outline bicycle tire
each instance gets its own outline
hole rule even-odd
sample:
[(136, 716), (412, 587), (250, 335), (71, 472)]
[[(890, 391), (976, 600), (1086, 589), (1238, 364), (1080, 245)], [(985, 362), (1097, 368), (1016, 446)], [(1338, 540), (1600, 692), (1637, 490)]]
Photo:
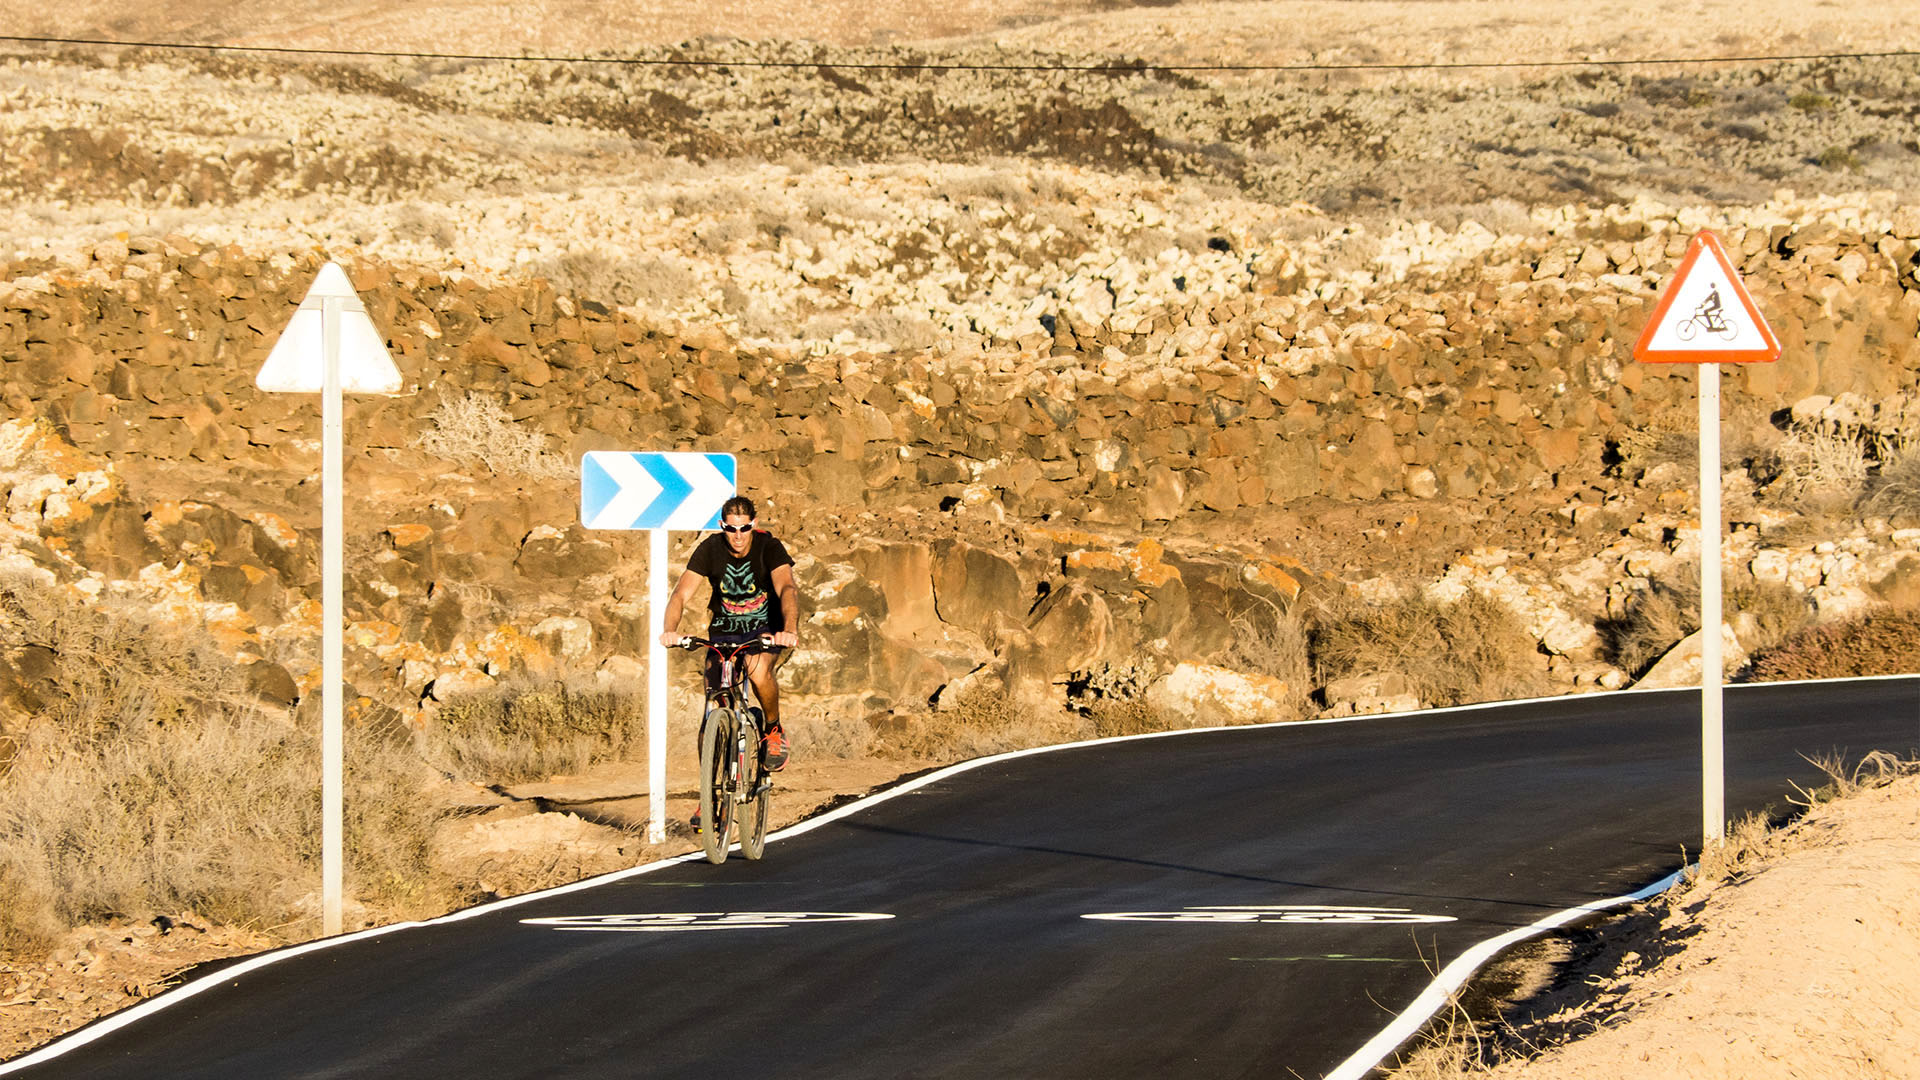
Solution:
[(743, 802), (739, 807), (737, 822), (742, 855), (750, 861), (759, 860), (764, 852), (770, 802), (770, 790), (763, 761), (762, 736), (756, 725), (750, 722), (743, 726), (750, 739), (745, 767), (741, 771), (741, 787), (748, 792), (759, 788), (759, 794)]
[(1689, 318), (1678, 323), (1675, 328), (1678, 339), (1683, 342), (1689, 342), (1698, 334), (1698, 328), (1693, 319)]
[(737, 720), (731, 710), (715, 709), (707, 714), (702, 733), (700, 756), (700, 785), (701, 843), (708, 862), (717, 865), (724, 863), (727, 857), (735, 802), (732, 783), (729, 778)]

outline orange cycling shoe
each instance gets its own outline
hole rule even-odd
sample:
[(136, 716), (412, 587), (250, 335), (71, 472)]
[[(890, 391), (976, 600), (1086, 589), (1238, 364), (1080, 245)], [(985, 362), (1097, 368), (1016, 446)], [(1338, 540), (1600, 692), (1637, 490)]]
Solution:
[(789, 753), (789, 743), (781, 727), (776, 726), (766, 734), (763, 745), (765, 765), (769, 771), (779, 771), (787, 764)]

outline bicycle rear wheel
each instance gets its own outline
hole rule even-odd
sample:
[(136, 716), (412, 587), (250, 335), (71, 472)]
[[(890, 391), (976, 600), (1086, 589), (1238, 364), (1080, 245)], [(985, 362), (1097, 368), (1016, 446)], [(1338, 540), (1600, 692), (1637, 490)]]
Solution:
[(731, 773), (738, 719), (731, 710), (717, 709), (707, 713), (702, 733), (700, 755), (700, 791), (701, 839), (704, 852), (709, 862), (717, 865), (726, 861), (735, 803)]

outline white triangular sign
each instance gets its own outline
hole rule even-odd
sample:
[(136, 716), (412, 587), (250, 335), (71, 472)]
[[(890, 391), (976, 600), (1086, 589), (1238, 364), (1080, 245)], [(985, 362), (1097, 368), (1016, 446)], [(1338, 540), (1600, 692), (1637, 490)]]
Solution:
[(324, 389), (325, 365), (323, 334), (324, 306), (329, 300), (339, 305), (339, 360), (342, 391), (347, 393), (396, 394), (404, 383), (386, 348), (383, 335), (377, 330), (351, 286), (345, 271), (332, 261), (325, 264), (256, 376), (256, 387), (267, 392), (318, 393)]
[(1767, 362), (1779, 359), (1781, 348), (1715, 234), (1703, 229), (1693, 237), (1673, 277), (1659, 297), (1654, 311), (1634, 349), (1635, 358), (1643, 362)]

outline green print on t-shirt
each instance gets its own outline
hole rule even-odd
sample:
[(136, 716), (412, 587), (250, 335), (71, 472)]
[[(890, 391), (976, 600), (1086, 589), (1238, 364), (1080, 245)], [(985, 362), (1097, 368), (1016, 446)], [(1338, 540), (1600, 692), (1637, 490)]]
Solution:
[(714, 633), (725, 634), (742, 634), (756, 632), (767, 628), (768, 593), (760, 587), (750, 561), (728, 566), (722, 574), (719, 584), (722, 611), (715, 620)]

